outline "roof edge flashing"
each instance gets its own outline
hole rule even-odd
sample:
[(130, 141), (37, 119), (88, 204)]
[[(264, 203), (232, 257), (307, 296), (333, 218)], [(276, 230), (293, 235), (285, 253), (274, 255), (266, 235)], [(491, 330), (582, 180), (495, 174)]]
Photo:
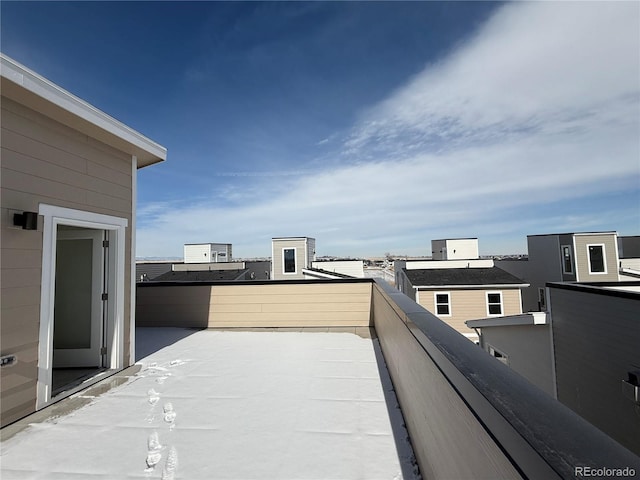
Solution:
[[(132, 146), (132, 153), (138, 156), (138, 169), (146, 166), (166, 160), (167, 154), (167, 149), (145, 136), (74, 95), (2, 53), (0, 53), (0, 77), (15, 84), (19, 87), (42, 100), (114, 136)], [(98, 140), (105, 141), (104, 137)]]

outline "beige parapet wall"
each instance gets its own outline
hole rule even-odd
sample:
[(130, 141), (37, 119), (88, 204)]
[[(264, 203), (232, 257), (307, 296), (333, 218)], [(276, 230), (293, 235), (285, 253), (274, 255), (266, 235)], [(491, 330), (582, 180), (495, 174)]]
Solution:
[(177, 285), (147, 284), (137, 287), (136, 326), (167, 326), (201, 328), (237, 327), (368, 327), (371, 323), (371, 296), (372, 284), (368, 282), (355, 283), (332, 281), (315, 283), (296, 282), (270, 283), (240, 283), (232, 285)]
[[(421, 332), (412, 332), (405, 319), (406, 315), (378, 286), (373, 285), (373, 298), (374, 324), (394, 386), (423, 478), (435, 479), (442, 478), (522, 478), (512, 464), (445, 377), (414, 335)], [(416, 313), (422, 310), (416, 304)]]

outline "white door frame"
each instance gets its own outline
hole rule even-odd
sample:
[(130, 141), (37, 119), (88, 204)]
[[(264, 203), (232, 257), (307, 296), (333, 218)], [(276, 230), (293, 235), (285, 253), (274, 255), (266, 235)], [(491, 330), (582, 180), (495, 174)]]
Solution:
[(44, 204), (39, 204), (39, 214), (44, 217), (43, 238), (40, 319), (37, 396), (36, 409), (40, 409), (51, 403), (52, 383), (54, 312), (57, 232), (58, 225), (64, 225), (108, 231), (109, 242), (109, 293), (108, 310), (109, 314), (106, 340), (107, 350), (106, 367), (110, 369), (120, 369), (124, 367), (124, 314), (125, 248), (125, 236), (128, 220), (124, 218)]

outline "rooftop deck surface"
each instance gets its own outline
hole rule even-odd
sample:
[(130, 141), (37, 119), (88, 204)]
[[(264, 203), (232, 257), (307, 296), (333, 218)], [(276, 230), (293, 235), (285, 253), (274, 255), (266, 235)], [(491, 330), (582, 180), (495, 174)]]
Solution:
[[(1, 444), (1, 479), (19, 479), (88, 479), (141, 478), (205, 480), (216, 479), (420, 479), (400, 411), (377, 341), (351, 333), (274, 331), (251, 332), (146, 328), (137, 330), (137, 351), (146, 356), (137, 362), (141, 368), (123, 384), (89, 400), (77, 410), (30, 425)], [(81, 392), (74, 397), (90, 396)]]

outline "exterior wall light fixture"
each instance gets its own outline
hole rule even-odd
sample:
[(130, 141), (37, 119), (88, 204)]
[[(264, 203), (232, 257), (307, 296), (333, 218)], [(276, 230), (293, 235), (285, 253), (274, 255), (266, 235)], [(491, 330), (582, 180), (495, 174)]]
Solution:
[(13, 225), (21, 228), (27, 230), (37, 230), (38, 218), (38, 214), (35, 212), (25, 212), (21, 213), (14, 213), (13, 220)]

